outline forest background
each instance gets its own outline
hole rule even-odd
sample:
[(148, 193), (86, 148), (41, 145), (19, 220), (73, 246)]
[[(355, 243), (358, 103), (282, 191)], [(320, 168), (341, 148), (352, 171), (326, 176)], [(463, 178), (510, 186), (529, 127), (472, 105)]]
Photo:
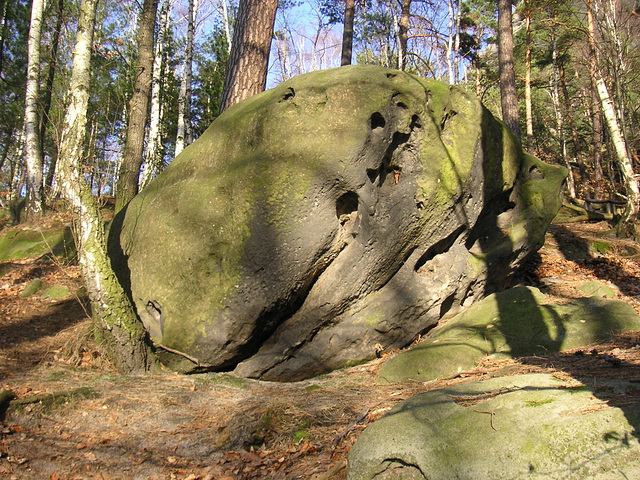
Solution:
[[(571, 197), (626, 198), (627, 190), (598, 93), (596, 69), (604, 81), (634, 170), (637, 166), (640, 143), (640, 4), (631, 0), (522, 0), (513, 7), (514, 61), (519, 115), (525, 148), (542, 159), (571, 168), (566, 193)], [(475, 93), (495, 115), (501, 116), (497, 38), (498, 22), (496, 3), (485, 0), (358, 0), (355, 4), (353, 63), (381, 65), (444, 81)], [(186, 145), (198, 137), (217, 116), (238, 8), (235, 0), (160, 0), (155, 21), (153, 86), (149, 106), (140, 183), (141, 188)], [(130, 102), (136, 78), (137, 37), (142, 5), (135, 0), (99, 2), (92, 58), (92, 75), (83, 161), (85, 177), (96, 195), (114, 195), (127, 135)], [(31, 2), (23, 0), (0, 0), (0, 191), (3, 204), (26, 194), (27, 186), (25, 108)], [(48, 0), (42, 12), (37, 108), (43, 187), (50, 200), (58, 194), (55, 177), (64, 113), (67, 106), (73, 48), (79, 13), (79, 0)], [(340, 0), (279, 1), (269, 63), (268, 88), (298, 74), (340, 65), (345, 2)], [(590, 35), (587, 11), (592, 10), (595, 30)], [(403, 7), (410, 15), (403, 19)], [(589, 43), (593, 34), (595, 49)]]

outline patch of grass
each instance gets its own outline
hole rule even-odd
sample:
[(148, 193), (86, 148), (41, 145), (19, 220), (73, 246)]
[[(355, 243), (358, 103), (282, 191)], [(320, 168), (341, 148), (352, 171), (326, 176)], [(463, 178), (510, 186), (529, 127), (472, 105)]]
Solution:
[(309, 440), (311, 439), (311, 435), (308, 431), (303, 429), (304, 430), (299, 430), (294, 433), (293, 435), (294, 443), (299, 443), (304, 440)]
[(542, 400), (536, 400), (526, 401), (525, 403), (527, 407), (536, 407), (551, 403), (555, 401), (555, 399), (549, 398)]
[(231, 374), (224, 374), (212, 373), (196, 377), (195, 380), (196, 385), (206, 386), (221, 385), (239, 389), (247, 389), (248, 387), (245, 379)]
[(593, 243), (593, 247), (594, 251), (602, 255), (606, 254), (612, 251), (612, 247), (609, 243), (600, 241), (597, 241)]
[(306, 391), (313, 391), (322, 389), (323, 388), (318, 385), (310, 385), (306, 387), (303, 389)]

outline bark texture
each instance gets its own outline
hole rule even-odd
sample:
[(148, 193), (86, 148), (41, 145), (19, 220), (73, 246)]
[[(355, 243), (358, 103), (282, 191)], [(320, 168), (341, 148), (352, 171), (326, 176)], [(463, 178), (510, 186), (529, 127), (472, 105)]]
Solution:
[(277, 4), (277, 0), (241, 0), (239, 7), (228, 66), (220, 106), (220, 113), (240, 101), (263, 91), (266, 85), (266, 78)]
[(624, 185), (626, 193), (626, 203), (625, 210), (617, 226), (618, 236), (627, 236), (637, 238), (638, 234), (636, 223), (638, 219), (638, 203), (640, 199), (640, 193), (633, 169), (632, 161), (627, 148), (626, 141), (621, 128), (614, 102), (610, 95), (602, 73), (597, 65), (598, 55), (595, 35), (594, 0), (588, 0), (587, 4), (588, 8), (587, 15), (590, 47), (592, 59), (592, 73), (601, 107), (611, 138), (616, 154), (616, 160)]
[(77, 227), (79, 259), (92, 307), (97, 329), (110, 350), (116, 367), (123, 373), (138, 373), (150, 370), (152, 357), (146, 342), (146, 332), (137, 317), (129, 300), (113, 272), (107, 255), (104, 234), (104, 223), (100, 217), (98, 205), (81, 173), (81, 161), (86, 133), (87, 111), (89, 96), (91, 52), (95, 22), (97, 0), (84, 0), (81, 5), (74, 55), (70, 91), (70, 102), (66, 112), (61, 141), (58, 180), (64, 197), (71, 207)]
[(32, 4), (31, 17), (28, 42), (28, 59), (25, 104), (25, 143), (27, 184), (26, 203), (25, 210), (27, 217), (40, 215), (43, 210), (43, 161), (41, 149), (38, 106), (40, 90), (40, 42), (45, 0), (34, 0)]
[(405, 70), (406, 66), (407, 51), (408, 45), (408, 35), (410, 20), (410, 14), (411, 0), (402, 0), (401, 13), (398, 25), (399, 30), (398, 34), (399, 44), (399, 59), (398, 70)]
[(513, 132), (519, 140), (521, 136), (519, 121), (518, 103), (515, 78), (514, 55), (513, 35), (512, 26), (512, 4), (511, 0), (498, 0), (498, 24), (499, 46), (499, 82), (501, 97), (502, 116), (505, 123)]
[(152, 86), (149, 129), (146, 155), (140, 182), (140, 189), (141, 191), (162, 168), (162, 116), (163, 112), (162, 99), (162, 84), (165, 64), (166, 50), (165, 46), (171, 11), (170, 0), (163, 0), (160, 15), (161, 18), (156, 41), (152, 80)]
[(120, 210), (138, 193), (138, 180), (143, 159), (145, 129), (148, 118), (148, 107), (152, 83), (152, 77), (154, 58), (154, 32), (158, 0), (145, 0), (139, 23), (139, 29), (137, 37), (138, 51), (138, 57), (136, 67), (136, 76), (133, 94), (129, 104), (129, 121), (123, 158), (121, 163), (116, 190), (116, 211)]
[(176, 156), (188, 145), (192, 142), (191, 123), (191, 99), (192, 91), (191, 84), (192, 80), (193, 44), (195, 29), (195, 22), (196, 0), (189, 0), (187, 20), (187, 32), (185, 50), (185, 57), (178, 101), (178, 119), (177, 134), (175, 152)]
[(344, 20), (341, 63), (342, 66), (351, 65), (352, 61), (352, 50), (354, 30), (355, 4), (355, 0), (346, 0)]

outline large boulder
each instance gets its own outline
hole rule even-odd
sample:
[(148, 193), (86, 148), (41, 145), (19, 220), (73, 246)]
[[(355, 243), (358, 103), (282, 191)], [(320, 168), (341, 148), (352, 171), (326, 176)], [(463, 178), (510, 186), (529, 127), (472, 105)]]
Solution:
[[(598, 389), (576, 382), (565, 382), (547, 374), (530, 374), (465, 383), (415, 396), (399, 404), (363, 432), (349, 453), (348, 462), (348, 480), (436, 480), (569, 479), (610, 480), (640, 478), (640, 446), (636, 431), (640, 426), (640, 404), (624, 399), (627, 394), (637, 392), (637, 386), (628, 382), (597, 379)], [(604, 397), (599, 393), (605, 388), (616, 394)], [(612, 398), (624, 398), (616, 402)]]
[(505, 286), (515, 266), (543, 243), (545, 230), (560, 206), (559, 191), (566, 172), (523, 153), (513, 134), (474, 98), (453, 87), (380, 67), (355, 66), (304, 74), (230, 108), (114, 219), (108, 243), (115, 271), (132, 298), (139, 315), (153, 340), (166, 348), (165, 362), (179, 371), (235, 368), (240, 375), (275, 380), (297, 380), (372, 357), (382, 349), (406, 346), (447, 313)]

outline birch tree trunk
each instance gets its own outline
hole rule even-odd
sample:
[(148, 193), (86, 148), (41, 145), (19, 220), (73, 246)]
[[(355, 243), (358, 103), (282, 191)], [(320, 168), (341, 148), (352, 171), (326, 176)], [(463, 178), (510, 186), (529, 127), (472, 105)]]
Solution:
[(140, 17), (139, 28), (137, 36), (138, 54), (136, 65), (136, 77), (133, 94), (129, 104), (129, 119), (123, 156), (119, 171), (116, 192), (116, 212), (120, 211), (137, 193), (141, 165), (143, 160), (145, 129), (148, 117), (148, 107), (151, 88), (154, 57), (154, 32), (158, 0), (144, 0), (143, 9)]
[(594, 73), (594, 79), (603, 115), (610, 133), (612, 143), (616, 152), (616, 158), (619, 170), (622, 177), (626, 192), (626, 203), (625, 210), (616, 229), (619, 236), (638, 238), (636, 223), (638, 215), (638, 203), (640, 199), (640, 193), (633, 169), (632, 161), (628, 153), (626, 141), (622, 132), (614, 103), (610, 96), (602, 74), (598, 66), (598, 55), (595, 37), (594, 4), (594, 0), (587, 0), (588, 37), (592, 60), (595, 64)]
[(266, 79), (270, 49), (278, 0), (241, 0), (234, 32), (233, 42), (220, 103), (220, 114), (232, 105), (248, 97), (264, 91), (266, 84)]
[(27, 176), (27, 186), (25, 211), (27, 218), (40, 216), (43, 212), (43, 160), (41, 152), (38, 106), (40, 91), (40, 41), (45, 4), (45, 0), (33, 0), (31, 14), (28, 42), (28, 59), (25, 104), (25, 156)]
[(526, 133), (526, 144), (528, 149), (532, 149), (534, 137), (532, 111), (531, 71), (531, 19), (530, 0), (526, 0), (525, 5), (525, 99)]
[(195, 12), (197, 11), (196, 0), (189, 0), (187, 20), (187, 32), (185, 50), (185, 55), (178, 102), (178, 117), (177, 132), (175, 152), (176, 157), (185, 147), (191, 143), (191, 95), (193, 52), (193, 45), (195, 26)]
[(169, 26), (171, 8), (170, 4), (172, 0), (163, 0), (161, 8), (160, 19), (160, 23), (155, 48), (152, 80), (151, 103), (150, 111), (149, 132), (147, 140), (147, 149), (139, 186), (140, 190), (144, 189), (157, 173), (159, 173), (162, 167), (162, 116), (163, 112), (161, 95), (162, 91), (161, 85), (163, 77), (164, 70), (166, 39)]
[(447, 42), (446, 53), (446, 60), (449, 76), (449, 84), (452, 85), (455, 83), (453, 61), (454, 28), (454, 11), (453, 0), (447, 0), (449, 19), (448, 25), (449, 29), (449, 34)]
[(94, 320), (106, 343), (118, 370), (124, 373), (141, 373), (151, 368), (153, 357), (148, 346), (146, 332), (136, 316), (129, 300), (112, 271), (106, 252), (104, 233), (104, 224), (100, 217), (98, 205), (81, 173), (81, 161), (86, 132), (87, 114), (90, 86), (90, 62), (97, 0), (83, 0), (80, 8), (69, 96), (70, 102), (66, 112), (61, 141), (58, 179), (64, 196), (73, 212), (78, 234), (79, 260), (92, 305)]

